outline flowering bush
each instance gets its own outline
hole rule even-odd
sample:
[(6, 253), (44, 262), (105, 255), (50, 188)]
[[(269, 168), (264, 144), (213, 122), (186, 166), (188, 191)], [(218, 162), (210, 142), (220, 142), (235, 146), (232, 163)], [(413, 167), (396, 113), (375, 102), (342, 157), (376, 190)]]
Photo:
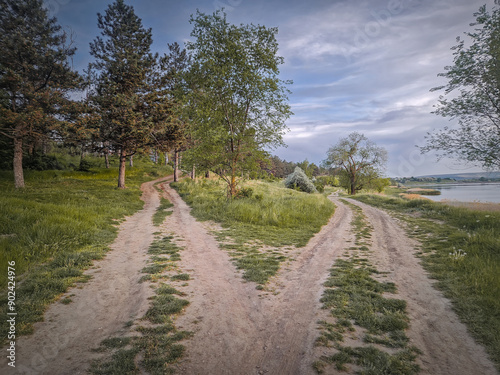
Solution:
[(292, 189), (297, 189), (304, 192), (311, 193), (316, 193), (317, 191), (314, 185), (304, 172), (300, 167), (296, 167), (293, 173), (287, 176), (285, 183), (285, 187)]

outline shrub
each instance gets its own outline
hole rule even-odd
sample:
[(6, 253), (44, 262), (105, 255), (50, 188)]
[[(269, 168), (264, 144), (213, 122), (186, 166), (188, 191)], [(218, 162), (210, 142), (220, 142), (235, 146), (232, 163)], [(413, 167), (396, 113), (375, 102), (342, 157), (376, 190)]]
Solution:
[(248, 198), (252, 197), (253, 193), (253, 189), (252, 188), (248, 188), (244, 187), (239, 190), (238, 191), (235, 197), (236, 198)]
[(79, 166), (77, 170), (80, 171), (85, 172), (89, 172), (91, 167), (92, 167), (92, 163), (91, 162), (87, 160), (82, 158), (80, 161), (80, 162)]
[(24, 158), (23, 163), (24, 168), (34, 170), (40, 171), (49, 170), (59, 170), (63, 169), (63, 168), (54, 155), (50, 155), (38, 154), (34, 154)]
[(314, 185), (304, 172), (300, 167), (296, 167), (293, 173), (288, 176), (285, 181), (285, 187), (292, 189), (297, 189), (304, 192), (311, 193), (316, 193), (317, 191)]

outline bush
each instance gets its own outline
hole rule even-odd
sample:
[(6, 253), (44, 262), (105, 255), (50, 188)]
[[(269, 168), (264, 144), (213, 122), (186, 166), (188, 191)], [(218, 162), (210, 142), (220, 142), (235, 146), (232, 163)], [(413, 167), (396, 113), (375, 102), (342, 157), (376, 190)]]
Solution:
[(51, 155), (38, 154), (34, 154), (24, 158), (23, 163), (23, 168), (40, 171), (51, 170), (60, 170), (64, 168), (62, 167), (55, 156)]
[(80, 162), (79, 166), (77, 170), (80, 171), (85, 172), (89, 172), (91, 167), (92, 167), (92, 163), (91, 162), (87, 160), (82, 158), (80, 161)]
[(251, 188), (246, 188), (244, 187), (239, 190), (238, 190), (236, 195), (235, 196), (236, 200), (238, 198), (248, 198), (252, 197), (253, 193), (253, 189)]
[(296, 167), (293, 173), (288, 176), (285, 181), (285, 187), (292, 189), (297, 189), (304, 192), (309, 193), (316, 193), (317, 191), (314, 185), (304, 172), (300, 167)]

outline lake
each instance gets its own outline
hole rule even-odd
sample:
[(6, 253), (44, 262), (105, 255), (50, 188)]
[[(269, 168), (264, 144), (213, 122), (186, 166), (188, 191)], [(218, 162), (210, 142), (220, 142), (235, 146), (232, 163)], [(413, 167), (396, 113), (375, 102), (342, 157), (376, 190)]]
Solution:
[(465, 202), (471, 202), (475, 201), (484, 202), (491, 202), (500, 203), (500, 183), (458, 183), (454, 184), (437, 184), (419, 185), (419, 187), (432, 188), (441, 191), (441, 195), (435, 196), (424, 196), (433, 200), (438, 201), (443, 199), (460, 201)]

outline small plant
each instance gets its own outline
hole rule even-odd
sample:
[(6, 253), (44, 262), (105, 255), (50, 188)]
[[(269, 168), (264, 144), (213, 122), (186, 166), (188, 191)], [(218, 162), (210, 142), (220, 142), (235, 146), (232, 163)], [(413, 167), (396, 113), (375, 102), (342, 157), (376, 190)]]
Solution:
[(242, 188), (238, 190), (234, 198), (238, 199), (239, 198), (248, 198), (252, 197), (253, 193), (253, 189), (248, 187), (242, 187)]
[(160, 199), (160, 204), (155, 213), (153, 216), (153, 223), (156, 227), (157, 226), (161, 225), (167, 216), (172, 214), (173, 212), (169, 209), (173, 207), (174, 205), (168, 200), (162, 197)]
[(304, 192), (309, 193), (316, 193), (317, 189), (311, 181), (300, 167), (296, 167), (293, 173), (288, 176), (285, 181), (285, 187), (292, 189), (297, 189)]
[(454, 251), (449, 253), (450, 257), (452, 257), (454, 261), (455, 260), (460, 260), (464, 259), (464, 257), (468, 254), (461, 249), (456, 250), (454, 246)]

